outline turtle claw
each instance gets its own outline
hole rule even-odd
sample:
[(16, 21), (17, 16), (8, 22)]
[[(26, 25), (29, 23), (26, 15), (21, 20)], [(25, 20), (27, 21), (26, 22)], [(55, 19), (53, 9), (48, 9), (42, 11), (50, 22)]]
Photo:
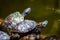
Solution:
[(48, 23), (48, 21), (46, 20), (42, 22), (42, 26), (45, 27)]

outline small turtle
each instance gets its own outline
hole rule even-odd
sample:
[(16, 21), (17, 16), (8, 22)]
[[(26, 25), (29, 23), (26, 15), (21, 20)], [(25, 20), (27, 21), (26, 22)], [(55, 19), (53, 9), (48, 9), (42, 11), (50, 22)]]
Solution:
[(4, 32), (2, 31), (0, 31), (0, 40), (10, 40), (10, 36)]

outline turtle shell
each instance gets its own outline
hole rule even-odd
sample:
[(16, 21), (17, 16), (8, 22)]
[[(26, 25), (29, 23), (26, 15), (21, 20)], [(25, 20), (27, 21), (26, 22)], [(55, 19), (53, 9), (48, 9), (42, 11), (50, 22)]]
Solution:
[(0, 40), (10, 40), (10, 36), (4, 32), (2, 31), (0, 31)]
[(28, 32), (34, 29), (37, 25), (37, 23), (35, 21), (31, 20), (25, 20), (18, 25), (17, 26), (17, 30), (24, 33)]
[(7, 27), (11, 28), (17, 26), (15, 25), (23, 21), (24, 21), (24, 17), (18, 12), (15, 12), (11, 14), (5, 18), (3, 25), (6, 27)]

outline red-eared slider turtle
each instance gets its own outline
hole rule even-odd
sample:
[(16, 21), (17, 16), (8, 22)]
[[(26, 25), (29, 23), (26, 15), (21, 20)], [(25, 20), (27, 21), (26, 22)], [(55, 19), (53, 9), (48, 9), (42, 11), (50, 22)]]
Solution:
[(0, 40), (10, 40), (10, 36), (4, 32), (2, 31), (0, 31)]
[(24, 20), (24, 21), (18, 24), (17, 26), (17, 30), (24, 33), (28, 32), (34, 29), (34, 27), (35, 29), (37, 25), (41, 25), (39, 27), (43, 26), (44, 27), (47, 25), (48, 21), (46, 20), (42, 22), (38, 23), (32, 20)]

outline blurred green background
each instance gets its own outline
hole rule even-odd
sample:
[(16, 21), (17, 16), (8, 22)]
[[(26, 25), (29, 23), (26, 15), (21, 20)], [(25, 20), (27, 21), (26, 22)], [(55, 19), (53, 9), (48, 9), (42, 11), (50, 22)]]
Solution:
[[(5, 17), (8, 16), (9, 14), (17, 11), (19, 11), (21, 14), (25, 8), (30, 7), (32, 10), (30, 14), (29, 14), (25, 17), (25, 19), (31, 19), (31, 20), (34, 20), (38, 22), (40, 22), (40, 21), (48, 20), (49, 22), (47, 26), (41, 30), (41, 34), (50, 36), (50, 35), (60, 35), (60, 13), (55, 12), (56, 10), (60, 8), (60, 0), (0, 0), (0, 18), (3, 18), (4, 19)], [(55, 8), (53, 9), (53, 8)], [(50, 9), (49, 8), (50, 8)], [(52, 8), (52, 9), (51, 9)], [(55, 10), (54, 10), (55, 9)]]

